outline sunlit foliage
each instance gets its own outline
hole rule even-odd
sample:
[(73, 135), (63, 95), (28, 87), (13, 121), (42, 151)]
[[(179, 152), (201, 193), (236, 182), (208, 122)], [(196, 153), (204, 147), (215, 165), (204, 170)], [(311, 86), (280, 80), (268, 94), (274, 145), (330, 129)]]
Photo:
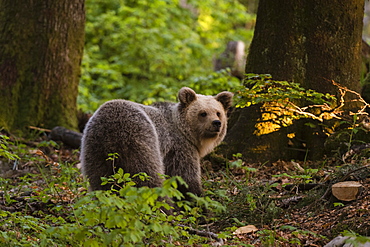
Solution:
[[(85, 111), (93, 111), (104, 101), (115, 98), (122, 98), (139, 102), (149, 103), (154, 100), (174, 100), (178, 89), (182, 86), (196, 86), (206, 78), (217, 78), (217, 82), (211, 85), (215, 91), (228, 89), (228, 85), (231, 79), (227, 73), (213, 74), (213, 60), (216, 55), (220, 54), (229, 40), (241, 40), (247, 43), (251, 40), (252, 31), (245, 28), (246, 23), (253, 21), (254, 17), (248, 14), (245, 7), (235, 0), (222, 0), (218, 1), (206, 0), (181, 0), (114, 0), (110, 1), (102, 0), (86, 0), (86, 36), (84, 57), (82, 63), (82, 73), (79, 90), (79, 107)], [(224, 78), (220, 83), (220, 77)]]
[(336, 97), (328, 93), (324, 94), (311, 89), (306, 89), (297, 83), (285, 81), (276, 81), (268, 74), (246, 74), (244, 82), (244, 86), (241, 86), (236, 95), (237, 107), (248, 107), (257, 104), (261, 104), (262, 114), (261, 118), (256, 125), (256, 130), (253, 134), (260, 135), (269, 134), (289, 125), (293, 124), (293, 121), (302, 118), (309, 118), (321, 121), (327, 119), (340, 118), (336, 115), (341, 113), (341, 105), (337, 107), (337, 101)]

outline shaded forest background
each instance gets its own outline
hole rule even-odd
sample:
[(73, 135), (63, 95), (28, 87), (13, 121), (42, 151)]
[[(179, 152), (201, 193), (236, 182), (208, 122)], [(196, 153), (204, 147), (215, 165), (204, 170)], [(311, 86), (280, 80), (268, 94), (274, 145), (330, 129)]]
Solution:
[(82, 61), (82, 73), (80, 82), (78, 104), (83, 111), (92, 113), (104, 101), (115, 98), (122, 98), (147, 104), (157, 101), (170, 100), (175, 102), (178, 89), (185, 85), (194, 88), (197, 92), (205, 94), (214, 94), (222, 90), (229, 90), (240, 83), (225, 72), (214, 73), (214, 64), (216, 59), (225, 49), (229, 41), (242, 41), (248, 46), (252, 39), (255, 20), (256, 1), (208, 1), (173, 1), (127, 1), (124, 5), (117, 1), (93, 1), (86, 2), (86, 35), (84, 57)]

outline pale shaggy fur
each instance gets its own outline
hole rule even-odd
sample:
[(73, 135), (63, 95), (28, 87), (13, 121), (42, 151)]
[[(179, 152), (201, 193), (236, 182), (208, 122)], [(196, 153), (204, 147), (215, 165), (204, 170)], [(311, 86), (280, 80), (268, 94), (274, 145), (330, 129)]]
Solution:
[[(222, 92), (215, 96), (208, 96), (197, 94), (191, 89), (184, 87), (178, 93), (179, 103), (158, 103), (148, 106), (124, 100), (113, 100), (105, 103), (99, 108), (87, 123), (82, 140), (81, 153), (82, 172), (89, 180), (91, 190), (109, 190), (110, 185), (101, 186), (101, 178), (114, 174), (119, 168), (123, 168), (124, 172), (134, 174), (141, 172), (147, 173), (152, 179), (145, 181), (137, 181), (139, 186), (145, 186), (154, 187), (161, 186), (162, 180), (158, 174), (165, 174), (171, 176), (181, 176), (190, 188), (180, 187), (181, 192), (191, 192), (197, 195), (202, 194), (200, 159), (214, 149), (223, 139), (226, 133), (227, 125), (227, 112), (231, 106), (233, 93), (227, 92)], [(107, 159), (110, 153), (118, 153), (118, 158), (113, 162)]]

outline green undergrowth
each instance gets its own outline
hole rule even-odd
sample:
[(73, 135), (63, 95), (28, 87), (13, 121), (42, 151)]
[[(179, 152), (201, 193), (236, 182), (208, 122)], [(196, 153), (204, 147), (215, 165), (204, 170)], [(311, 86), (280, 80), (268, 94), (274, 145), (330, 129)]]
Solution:
[[(224, 246), (252, 246), (247, 238), (252, 236), (260, 246), (301, 246), (309, 240), (318, 243), (328, 241), (318, 233), (301, 226), (291, 218), (294, 211), (312, 207), (307, 215), (321, 214), (321, 210), (333, 210), (347, 206), (323, 197), (328, 187), (323, 180), (323, 174), (333, 173), (328, 178), (334, 181), (340, 180), (355, 168), (348, 164), (332, 167), (327, 164), (316, 166), (311, 164), (300, 167), (285, 167), (297, 162), (283, 162), (275, 164), (246, 164), (239, 153), (232, 160), (226, 161), (225, 166), (217, 171), (205, 168), (203, 181), (204, 197), (192, 196), (192, 203), (183, 200), (183, 195), (177, 190), (177, 186), (185, 182), (179, 177), (167, 178), (161, 188), (135, 187), (135, 179), (148, 179), (145, 174), (130, 175), (120, 170), (113, 176), (102, 181), (113, 184), (112, 191), (87, 192), (88, 184), (82, 177), (78, 167), (78, 152), (61, 147), (56, 143), (39, 139), (33, 142), (16, 139), (1, 135), (0, 163), (3, 171), (0, 180), (0, 246), (208, 246), (218, 240), (194, 234), (194, 229), (217, 234), (224, 242)], [(333, 227), (337, 235), (344, 230), (351, 230), (351, 222), (346, 221)], [(259, 229), (252, 233), (234, 234), (235, 230), (248, 225), (252, 225)], [(302, 192), (298, 189), (301, 184), (324, 184), (314, 189)], [(170, 201), (172, 197), (176, 202)]]
[[(192, 196), (192, 202), (184, 201), (183, 196), (177, 189), (178, 184), (185, 184), (180, 177), (173, 177), (166, 179), (160, 188), (135, 187), (134, 177), (147, 180), (146, 174), (137, 174), (132, 176), (121, 169), (112, 177), (104, 180), (104, 183), (121, 184), (110, 191), (86, 192), (87, 185), (81, 176), (80, 172), (76, 167), (76, 162), (70, 162), (71, 156), (77, 158), (77, 154), (69, 151), (66, 153), (53, 147), (54, 143), (49, 143), (50, 149), (46, 148), (46, 142), (39, 145), (35, 149), (31, 149), (23, 144), (10, 141), (8, 137), (1, 136), (1, 158), (2, 166), (6, 163), (12, 164), (17, 161), (19, 167), (10, 174), (4, 173), (0, 181), (1, 204), (0, 211), (0, 246), (139, 246), (143, 245), (158, 246), (167, 246), (201, 244), (207, 244), (211, 239), (190, 233), (190, 228), (202, 229), (199, 225), (199, 219), (208, 221), (225, 209), (223, 205), (207, 196), (203, 197)], [(207, 217), (204, 216), (204, 209), (207, 209)], [(170, 198), (176, 199), (175, 203)], [(27, 167), (27, 171), (21, 169)]]
[[(44, 189), (33, 192), (27, 196), (23, 193), (17, 193), (18, 185), (10, 185), (5, 178), (0, 181), (2, 189), (8, 191), (6, 206), (0, 212), (1, 217), (0, 224), (0, 240), (1, 246), (140, 246), (144, 245), (157, 246), (173, 246), (177, 243), (184, 243), (188, 244), (209, 242), (207, 238), (189, 234), (188, 227), (197, 227), (198, 221), (202, 216), (202, 209), (218, 212), (224, 209), (221, 204), (206, 197), (199, 198), (194, 196), (196, 202), (193, 206), (187, 202), (181, 201), (174, 203), (163, 198), (172, 198), (181, 199), (182, 195), (176, 188), (178, 182), (182, 182), (180, 178), (173, 177), (166, 180), (161, 188), (137, 188), (129, 175), (121, 172), (115, 175), (115, 179), (126, 181), (125, 185), (118, 190), (83, 193), (69, 197), (66, 191), (76, 191), (72, 187), (80, 188), (79, 183), (71, 184), (64, 183), (63, 187), (46, 183)], [(181, 207), (182, 211), (176, 211), (173, 206)], [(31, 185), (26, 181), (23, 185)], [(13, 212), (22, 207), (22, 210)], [(24, 180), (30, 180), (23, 176)]]
[(222, 206), (218, 202), (213, 202), (206, 198), (198, 199), (198, 205), (192, 207), (184, 202), (178, 202), (179, 206), (182, 206), (183, 211), (170, 213), (173, 208), (172, 204), (162, 198), (172, 198), (181, 199), (183, 195), (176, 189), (177, 183), (182, 180), (175, 177), (167, 179), (161, 188), (134, 187), (134, 183), (129, 176), (121, 172), (119, 179), (123, 179), (128, 182), (120, 189), (116, 191), (99, 191), (87, 194), (75, 203), (73, 207), (73, 218), (71, 222), (59, 226), (48, 228), (45, 232), (52, 243), (56, 243), (62, 245), (67, 243), (73, 246), (135, 246), (139, 245), (164, 246), (173, 246), (176, 241), (180, 242), (185, 241), (190, 244), (203, 241), (201, 239), (190, 235), (184, 226), (193, 226), (201, 215), (200, 205), (207, 205), (209, 209), (222, 210)]
[(228, 209), (219, 216), (219, 220), (223, 221), (223, 227), (230, 226), (232, 230), (236, 227), (251, 224), (258, 226), (262, 226), (269, 223), (274, 219), (281, 216), (283, 212), (281, 208), (277, 206), (276, 202), (271, 196), (277, 193), (274, 189), (277, 185), (276, 183), (263, 182), (257, 181), (258, 168), (248, 167), (242, 160), (240, 154), (234, 155), (234, 160), (227, 162), (225, 170), (222, 170), (217, 173), (216, 177), (212, 177), (211, 173), (207, 174), (212, 179), (205, 182), (205, 186), (208, 188), (207, 193), (212, 195), (212, 197), (219, 201), (223, 201), (224, 205)]

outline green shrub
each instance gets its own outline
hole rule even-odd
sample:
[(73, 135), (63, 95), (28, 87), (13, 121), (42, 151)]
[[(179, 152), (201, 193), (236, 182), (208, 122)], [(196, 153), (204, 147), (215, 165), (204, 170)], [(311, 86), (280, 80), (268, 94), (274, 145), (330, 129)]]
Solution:
[[(202, 215), (201, 210), (202, 208), (223, 210), (219, 203), (212, 201), (208, 198), (201, 198), (193, 196), (197, 206), (190, 206), (189, 202), (178, 201), (177, 203), (171, 202), (169, 198), (173, 198), (180, 200), (183, 196), (177, 189), (177, 182), (184, 183), (182, 179), (178, 177), (173, 177), (165, 180), (162, 187), (153, 188), (143, 187), (137, 188), (131, 177), (121, 170), (113, 176), (113, 180), (109, 179), (105, 182), (123, 182), (123, 186), (119, 190), (105, 191), (97, 191), (88, 194), (74, 204), (74, 216), (70, 218), (71, 222), (56, 227), (52, 227), (46, 230), (50, 238), (58, 244), (68, 244), (74, 246), (135, 246), (139, 245), (164, 246), (172, 246), (174, 241), (183, 241), (185, 238), (187, 243), (194, 241), (199, 241), (199, 237), (194, 237), (190, 238), (189, 234), (182, 225), (192, 226), (196, 223), (196, 219)], [(137, 174), (134, 176), (142, 176), (143, 180), (147, 178), (144, 174)], [(174, 209), (174, 205), (181, 209), (184, 211), (178, 211)], [(169, 212), (173, 210), (173, 214)]]

